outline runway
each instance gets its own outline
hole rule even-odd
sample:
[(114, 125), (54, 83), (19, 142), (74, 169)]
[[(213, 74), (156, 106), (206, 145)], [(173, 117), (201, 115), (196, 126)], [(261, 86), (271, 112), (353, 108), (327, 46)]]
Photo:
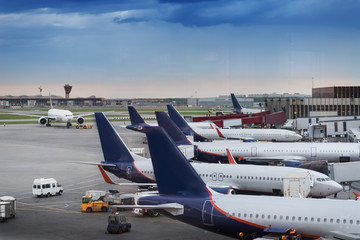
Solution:
[[(0, 196), (8, 195), (13, 196), (17, 199), (17, 213), (16, 218), (0, 224), (1, 239), (116, 239), (215, 239), (229, 239), (229, 238), (199, 229), (183, 223), (162, 216), (155, 218), (138, 216), (129, 211), (124, 212), (132, 226), (132, 232), (120, 235), (114, 235), (106, 234), (107, 219), (108, 213), (80, 213), (80, 199), (88, 189), (101, 190), (117, 189), (121, 192), (133, 192), (137, 189), (133, 187), (119, 187), (107, 184), (103, 180), (97, 166), (74, 164), (73, 161), (100, 162), (103, 158), (96, 125), (91, 129), (67, 129), (64, 124), (55, 124), (51, 127), (46, 127), (35, 124), (23, 125), (8, 125), (0, 127), (0, 147), (1, 151), (0, 168)], [(32, 195), (32, 185), (34, 178), (53, 177), (64, 187), (64, 194), (60, 196), (55, 196), (48, 198), (37, 198)], [(120, 127), (120, 123), (114, 123), (116, 129), (129, 147), (143, 147), (143, 135)]]

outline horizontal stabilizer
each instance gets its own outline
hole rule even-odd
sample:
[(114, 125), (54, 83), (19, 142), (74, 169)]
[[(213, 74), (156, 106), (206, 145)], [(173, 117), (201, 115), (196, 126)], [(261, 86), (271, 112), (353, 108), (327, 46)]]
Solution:
[(176, 203), (166, 203), (168, 204), (150, 205), (112, 205), (111, 208), (127, 208), (131, 209), (136, 208), (148, 209), (159, 210), (164, 210), (168, 212), (174, 216), (180, 215), (184, 214), (184, 206), (180, 204)]
[(99, 163), (87, 162), (83, 162), (73, 161), (72, 163), (80, 164), (91, 165), (99, 165), (107, 167), (116, 167), (116, 166), (115, 164), (103, 163)]

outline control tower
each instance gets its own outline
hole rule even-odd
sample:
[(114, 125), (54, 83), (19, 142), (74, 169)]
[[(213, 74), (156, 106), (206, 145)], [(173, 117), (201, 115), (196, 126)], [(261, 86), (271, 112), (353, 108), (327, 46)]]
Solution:
[(65, 84), (64, 88), (65, 90), (65, 98), (67, 98), (68, 100), (69, 96), (69, 95), (72, 89), (72, 86), (68, 85), (70, 84)]

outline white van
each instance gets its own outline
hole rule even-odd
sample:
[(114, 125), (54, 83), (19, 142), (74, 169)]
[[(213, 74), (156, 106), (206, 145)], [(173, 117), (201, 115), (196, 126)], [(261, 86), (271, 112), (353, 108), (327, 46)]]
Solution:
[(56, 194), (60, 195), (63, 193), (63, 189), (61, 185), (53, 178), (38, 178), (40, 179), (35, 179), (33, 183), (33, 195), (39, 197), (40, 197), (44, 196), (49, 197), (52, 195), (56, 195)]

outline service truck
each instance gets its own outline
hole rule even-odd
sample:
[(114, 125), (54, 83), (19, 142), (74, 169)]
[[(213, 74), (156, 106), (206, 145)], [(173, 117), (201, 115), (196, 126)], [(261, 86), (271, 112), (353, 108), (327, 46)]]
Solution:
[(311, 189), (314, 185), (314, 180), (310, 173), (292, 173), (285, 177), (283, 182), (284, 186), (284, 197), (286, 197), (305, 198), (309, 196)]
[(3, 196), (1, 197), (0, 198), (0, 202), (8, 202), (10, 205), (10, 218), (15, 218), (16, 212), (16, 199), (14, 197), (10, 196)]
[(9, 219), (11, 215), (11, 211), (10, 209), (11, 207), (9, 202), (0, 202), (0, 222), (4, 222), (7, 221), (8, 217)]

